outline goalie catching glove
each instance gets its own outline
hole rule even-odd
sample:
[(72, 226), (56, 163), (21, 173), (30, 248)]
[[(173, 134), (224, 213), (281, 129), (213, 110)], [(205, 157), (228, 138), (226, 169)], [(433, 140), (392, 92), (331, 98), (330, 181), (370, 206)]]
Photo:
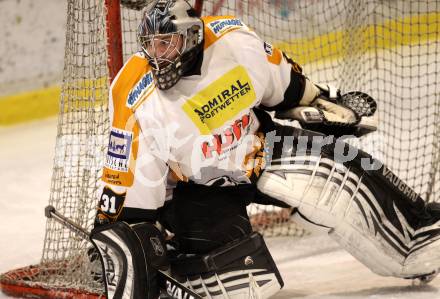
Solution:
[(311, 86), (308, 84), (303, 98), (299, 103), (300, 106), (284, 111), (277, 111), (275, 117), (282, 119), (291, 119), (299, 121), (302, 127), (309, 130), (316, 131), (329, 135), (333, 135), (337, 137), (345, 135), (354, 135), (359, 137), (374, 131), (377, 129), (377, 120), (375, 116), (377, 105), (374, 99), (367, 94), (357, 91), (348, 93), (341, 95), (339, 90), (332, 86), (328, 85), (321, 85)]

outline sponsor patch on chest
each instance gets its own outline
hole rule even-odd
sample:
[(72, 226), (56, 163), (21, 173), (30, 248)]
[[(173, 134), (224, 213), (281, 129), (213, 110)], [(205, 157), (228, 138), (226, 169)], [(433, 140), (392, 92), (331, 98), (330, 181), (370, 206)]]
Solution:
[(214, 130), (221, 127), (226, 122), (233, 119), (241, 111), (247, 108), (251, 107), (256, 98), (255, 91), (250, 78), (245, 68), (241, 66), (238, 66), (228, 72), (186, 101), (182, 108), (188, 116), (197, 127), (202, 135), (210, 134)]
[(128, 172), (129, 166), (128, 168), (133, 135), (132, 132), (127, 131), (119, 129), (112, 127), (111, 129), (108, 148), (107, 155), (105, 162), (105, 167), (114, 170), (124, 172)]
[(207, 26), (217, 37), (219, 37), (227, 32), (241, 28), (247, 28), (247, 26), (242, 23), (241, 20), (237, 19), (221, 19), (214, 21), (210, 22)]

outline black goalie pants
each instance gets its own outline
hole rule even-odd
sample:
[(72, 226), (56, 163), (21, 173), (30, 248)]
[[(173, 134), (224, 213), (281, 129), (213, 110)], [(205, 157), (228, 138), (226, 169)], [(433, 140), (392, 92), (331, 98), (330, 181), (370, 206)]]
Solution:
[(378, 161), (374, 161), (371, 156), (341, 141), (312, 132), (286, 126), (276, 126), (275, 130), (266, 133), (266, 163), (265, 168), (257, 183), (258, 190), (266, 196), (284, 202), (298, 210), (297, 216), (304, 222), (327, 233), (355, 257), (373, 271), (383, 276), (414, 277), (430, 273), (440, 268), (440, 217), (431, 215), (424, 202), (417, 194), (386, 167)]

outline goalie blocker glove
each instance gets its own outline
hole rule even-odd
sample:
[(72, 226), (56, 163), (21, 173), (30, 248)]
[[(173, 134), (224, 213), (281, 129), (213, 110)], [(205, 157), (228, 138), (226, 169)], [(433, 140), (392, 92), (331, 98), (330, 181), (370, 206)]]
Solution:
[(93, 228), (90, 238), (93, 244), (99, 252), (104, 275), (105, 288), (106, 298), (110, 299), (114, 298), (133, 299), (143, 298), (148, 299), (154, 299), (159, 297), (159, 288), (157, 280), (157, 270), (165, 270), (169, 267), (164, 239), (160, 231), (152, 223), (139, 223), (131, 225), (120, 221)]
[(339, 90), (330, 85), (316, 85), (319, 89), (317, 98), (305, 98), (300, 102), (300, 106), (286, 111), (276, 111), (275, 117), (282, 119), (291, 119), (299, 121), (302, 127), (309, 130), (316, 131), (329, 135), (333, 135), (337, 137), (345, 135), (354, 135), (359, 137), (374, 131), (377, 129), (377, 119), (375, 115), (377, 108), (376, 102), (372, 97), (365, 93), (357, 91), (351, 92), (341, 95)]
[(172, 250), (170, 256), (172, 273), (182, 281), (186, 281), (187, 286), (204, 298), (217, 298), (240, 299), (254, 298), (265, 299), (269, 298), (275, 294), (283, 287), (284, 283), (272, 257), (269, 252), (263, 238), (260, 234), (254, 232), (222, 246), (208, 253), (201, 255), (192, 255), (178, 254), (173, 257)]

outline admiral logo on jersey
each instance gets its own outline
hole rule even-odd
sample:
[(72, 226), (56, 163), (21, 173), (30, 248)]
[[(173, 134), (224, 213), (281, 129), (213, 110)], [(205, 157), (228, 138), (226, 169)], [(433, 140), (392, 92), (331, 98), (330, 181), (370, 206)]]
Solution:
[(133, 108), (139, 101), (142, 97), (144, 95), (152, 88), (154, 80), (153, 79), (152, 72), (150, 72), (145, 75), (142, 78), (133, 88), (130, 92), (128, 96), (126, 106), (129, 108)]
[(130, 132), (112, 127), (111, 129), (109, 142), (107, 155), (105, 163), (105, 167), (114, 170), (124, 172), (128, 172), (129, 166), (128, 167), (131, 146), (132, 142), (132, 132)]
[(201, 121), (205, 123), (205, 120), (215, 116), (219, 110), (223, 110), (227, 106), (231, 104), (235, 99), (239, 98), (240, 95), (243, 95), (250, 91), (250, 87), (248, 82), (244, 83), (237, 79), (236, 82), (231, 84), (229, 88), (225, 89), (218, 93), (215, 97), (208, 101), (208, 103), (204, 105), (199, 109), (193, 109), (199, 116)]
[(213, 130), (218, 128), (225, 124), (228, 120), (232, 120), (238, 113), (252, 104), (256, 97), (254, 88), (246, 71), (242, 66), (237, 66), (215, 81), (186, 102), (182, 107), (185, 112), (199, 129), (202, 134), (210, 134)]
[(221, 19), (212, 22), (208, 24), (208, 28), (218, 37), (219, 37), (225, 33), (230, 31), (233, 30), (238, 29), (242, 27), (247, 27), (238, 19)]

